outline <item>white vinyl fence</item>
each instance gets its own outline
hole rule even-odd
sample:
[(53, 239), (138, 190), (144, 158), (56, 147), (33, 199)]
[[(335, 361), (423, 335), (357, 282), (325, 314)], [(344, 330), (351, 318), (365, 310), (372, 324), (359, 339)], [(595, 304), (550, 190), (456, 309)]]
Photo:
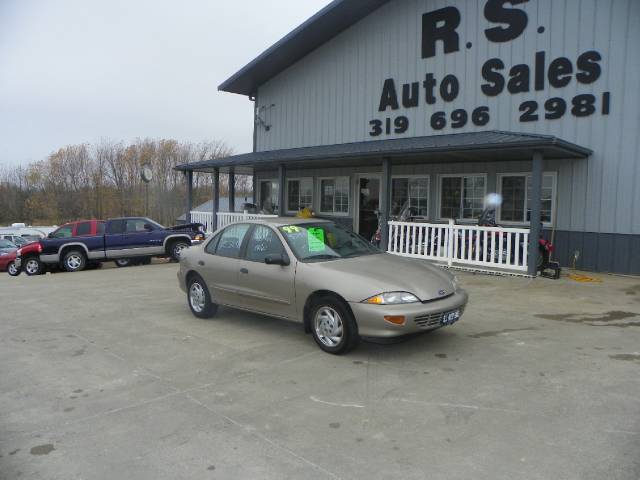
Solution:
[(389, 226), (389, 235), (388, 252), (395, 255), (439, 261), (452, 266), (456, 266), (526, 273), (528, 266), (528, 252), (529, 230), (518, 228), (492, 227), (482, 227), (470, 225), (456, 225), (452, 220), (447, 224), (437, 224), (390, 221)]
[(213, 227), (213, 214), (210, 212), (201, 212), (191, 211), (191, 221), (205, 225), (207, 234), (233, 223), (262, 218), (273, 218), (278, 216), (276, 215), (251, 214), (237, 213), (233, 213), (221, 212), (217, 213), (217, 226)]

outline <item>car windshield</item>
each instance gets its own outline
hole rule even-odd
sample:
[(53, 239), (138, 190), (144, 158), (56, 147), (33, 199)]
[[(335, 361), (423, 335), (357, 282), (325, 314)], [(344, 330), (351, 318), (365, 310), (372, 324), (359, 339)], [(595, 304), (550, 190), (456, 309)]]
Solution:
[(289, 225), (278, 228), (297, 258), (304, 262), (324, 261), (356, 257), (367, 255), (380, 254), (380, 250), (373, 246), (362, 237), (334, 223), (322, 222), (324, 223), (308, 223), (297, 225)]

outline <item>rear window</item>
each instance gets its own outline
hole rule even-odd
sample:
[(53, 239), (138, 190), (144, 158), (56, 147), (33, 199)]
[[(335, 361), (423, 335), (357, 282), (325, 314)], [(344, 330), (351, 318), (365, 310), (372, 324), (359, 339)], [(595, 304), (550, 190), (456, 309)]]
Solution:
[(105, 223), (103, 222), (98, 222), (96, 226), (96, 231), (97, 235), (103, 235), (105, 231)]

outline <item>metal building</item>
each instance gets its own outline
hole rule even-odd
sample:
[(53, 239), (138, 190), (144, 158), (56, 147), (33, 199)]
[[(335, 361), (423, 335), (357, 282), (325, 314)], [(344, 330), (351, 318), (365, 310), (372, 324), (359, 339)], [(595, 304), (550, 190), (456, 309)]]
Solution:
[(535, 240), (540, 218), (546, 235), (553, 235), (558, 261), (587, 270), (640, 274), (640, 0), (336, 0), (225, 81), (219, 90), (245, 95), (255, 102), (254, 152), (225, 159), (178, 167), (190, 174), (196, 171), (254, 174), (257, 203), (283, 214), (293, 214), (303, 206), (312, 206), (322, 217), (332, 217), (366, 236), (377, 226), (376, 209), (387, 219), (407, 200), (429, 222), (475, 223), (487, 193), (500, 192), (504, 201), (497, 213), (500, 225), (529, 227)]

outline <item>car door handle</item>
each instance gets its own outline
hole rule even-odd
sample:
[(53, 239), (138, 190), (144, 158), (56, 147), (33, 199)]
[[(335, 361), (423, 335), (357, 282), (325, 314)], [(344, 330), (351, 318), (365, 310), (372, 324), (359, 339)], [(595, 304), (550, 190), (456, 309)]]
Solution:
[(241, 274), (248, 274), (249, 272), (247, 268), (241, 268), (240, 271)]
[(201, 260), (199, 262), (198, 260), (198, 265), (201, 266), (205, 266), (205, 262)]

